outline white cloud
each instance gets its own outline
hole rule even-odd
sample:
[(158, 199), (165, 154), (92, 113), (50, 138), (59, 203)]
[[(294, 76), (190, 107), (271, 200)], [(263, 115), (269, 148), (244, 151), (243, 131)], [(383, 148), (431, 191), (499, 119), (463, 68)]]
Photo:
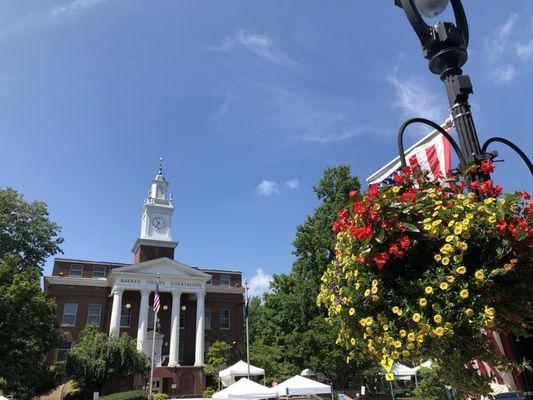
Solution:
[(321, 98), (317, 99), (311, 96), (301, 95), (279, 87), (259, 85), (259, 88), (269, 95), (273, 111), (270, 116), (276, 123), (298, 134), (300, 138), (306, 141), (322, 144), (345, 140), (373, 129), (366, 125), (354, 121), (340, 109), (345, 108), (353, 110), (352, 104), (348, 107), (336, 100), (328, 101)]
[(226, 114), (229, 112), (230, 106), (233, 100), (233, 93), (232, 91), (228, 91), (224, 100), (224, 101), (212, 117), (216, 123), (217, 127), (220, 127)]
[(209, 50), (226, 52), (233, 49), (238, 45), (245, 48), (262, 58), (278, 65), (287, 66), (296, 64), (293, 60), (282, 52), (275, 44), (273, 40), (270, 36), (245, 32), (241, 30), (234, 34), (233, 36), (227, 37), (218, 45), (209, 47)]
[(511, 81), (514, 77), (515, 73), (515, 69), (513, 65), (509, 64), (505, 64), (507, 65), (498, 66), (494, 67), (490, 74), (492, 74), (494, 78), (496, 83), (501, 84), (507, 83)]
[(529, 42), (528, 42), (524, 44), (520, 44), (516, 46), (516, 52), (519, 57), (528, 58), (529, 58), (533, 57), (533, 39), (530, 39)]
[(249, 290), (248, 292), (250, 297), (261, 296), (261, 295), (270, 291), (270, 282), (273, 280), (272, 275), (265, 273), (262, 268), (257, 268), (256, 275), (251, 278), (249, 284)]
[(106, 0), (72, 0), (62, 5), (58, 5), (52, 8), (50, 15), (57, 17), (73, 15), (105, 2)]
[(426, 87), (423, 81), (415, 78), (398, 78), (395, 69), (395, 74), (388, 78), (390, 82), (394, 87), (395, 91), (395, 97), (393, 101), (392, 106), (400, 111), (405, 117), (421, 117), (429, 119), (438, 123), (442, 121), (447, 115), (447, 113), (441, 92), (438, 96)]
[(262, 180), (259, 184), (257, 188), (258, 194), (264, 196), (270, 196), (275, 194), (279, 194), (279, 185), (275, 182), (274, 181)]
[(288, 180), (285, 184), (286, 187), (290, 189), (295, 189), (299, 187), (299, 180), (297, 179), (291, 179), (293, 180)]
[(511, 34), (519, 16), (517, 13), (512, 13), (508, 18), (503, 25), (498, 28), (485, 43), (486, 48), (491, 50), (488, 53), (489, 57), (489, 61), (493, 63), (499, 61), (502, 56), (508, 48), (509, 43)]

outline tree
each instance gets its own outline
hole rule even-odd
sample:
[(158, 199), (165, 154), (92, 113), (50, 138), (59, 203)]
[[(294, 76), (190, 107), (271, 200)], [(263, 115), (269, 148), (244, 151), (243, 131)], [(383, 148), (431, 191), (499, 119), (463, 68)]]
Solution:
[(204, 368), (205, 373), (209, 377), (211, 382), (207, 386), (214, 388), (216, 386), (216, 382), (218, 382), (218, 376), (219, 372), (228, 366), (230, 361), (230, 357), (231, 345), (224, 341), (220, 341), (218, 340), (212, 344), (209, 348), (206, 353), (207, 362)]
[(67, 376), (74, 380), (79, 388), (87, 392), (100, 391), (102, 384), (114, 379), (120, 379), (147, 372), (148, 366), (144, 353), (138, 351), (134, 342), (127, 334), (117, 337), (113, 334), (110, 338), (93, 325), (88, 325), (81, 333), (79, 339), (67, 355), (65, 368)]
[(7, 393), (12, 393), (18, 398), (29, 398), (53, 387), (60, 369), (47, 365), (43, 360), (45, 353), (59, 344), (59, 338), (55, 313), (55, 303), (46, 298), (40, 287), (40, 277), (45, 260), (59, 251), (59, 245), (63, 240), (58, 237), (59, 227), (48, 219), (48, 214), (45, 204), (41, 202), (28, 203), (13, 189), (0, 190), (0, 381), (0, 388)]
[(332, 247), (336, 236), (330, 231), (338, 210), (345, 206), (350, 191), (359, 189), (360, 185), (358, 178), (351, 175), (348, 165), (341, 166), (326, 169), (318, 185), (313, 189), (321, 203), (302, 225), (298, 226), (294, 243), (296, 259), (289, 274), (275, 275), (271, 285), (271, 293), (264, 295), (263, 300), (252, 300), (250, 309), (251, 337), (251, 361), (266, 368), (268, 380), (283, 380), (307, 368), (323, 373), (335, 386), (345, 386), (349, 378), (366, 367), (354, 362), (346, 364), (346, 357), (342, 350), (334, 343), (338, 333), (337, 329), (326, 324), (325, 319), (325, 310), (319, 308), (316, 303), (322, 275), (335, 256)]

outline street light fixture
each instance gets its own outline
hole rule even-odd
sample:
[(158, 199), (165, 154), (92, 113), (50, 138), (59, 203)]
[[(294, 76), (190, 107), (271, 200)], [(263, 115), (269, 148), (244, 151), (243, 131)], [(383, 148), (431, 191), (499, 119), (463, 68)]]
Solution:
[[(468, 60), (467, 50), (469, 41), (469, 30), (466, 16), (461, 0), (395, 0), (395, 4), (403, 9), (408, 19), (420, 40), (425, 58), (429, 60), (429, 68), (431, 72), (440, 76), (445, 85), (450, 105), (450, 113), (457, 131), (461, 150), (458, 154), (461, 163), (459, 168), (464, 168), (472, 164), (479, 164), (484, 160), (491, 160), (497, 156), (497, 152), (486, 153), (487, 144), (497, 141), (506, 144), (516, 151), (528, 166), (533, 176), (533, 165), (524, 152), (507, 139), (497, 138), (491, 138), (482, 147), (479, 141), (469, 103), (469, 95), (473, 93), (473, 88), (469, 75), (462, 75), (462, 68)], [(429, 121), (421, 118), (414, 118), (405, 122), (400, 129), (398, 136), (399, 151), (402, 164), (407, 166), (403, 150), (403, 133), (410, 124), (417, 123), (423, 123), (435, 127)], [(452, 6), (455, 18), (455, 24), (450, 22), (438, 22), (431, 26), (426, 23), (423, 16), (431, 18), (440, 15), (447, 7), (449, 2)], [(472, 180), (483, 181), (491, 178), (480, 171), (470, 176)], [(449, 135), (445, 135), (448, 139), (456, 151), (458, 146)], [(439, 132), (446, 134), (444, 130), (439, 127)]]

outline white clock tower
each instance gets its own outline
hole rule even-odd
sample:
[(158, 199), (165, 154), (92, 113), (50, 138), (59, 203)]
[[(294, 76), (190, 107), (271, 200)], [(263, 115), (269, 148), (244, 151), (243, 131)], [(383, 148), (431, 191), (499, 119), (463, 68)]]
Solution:
[(144, 202), (142, 214), (140, 238), (136, 242), (133, 249), (137, 262), (147, 261), (149, 259), (157, 258), (166, 256), (173, 259), (174, 249), (178, 243), (172, 241), (171, 232), (172, 216), (174, 209), (172, 195), (169, 195), (167, 191), (169, 184), (164, 178), (162, 168), (162, 157), (161, 159), (158, 173), (152, 181), (148, 195)]

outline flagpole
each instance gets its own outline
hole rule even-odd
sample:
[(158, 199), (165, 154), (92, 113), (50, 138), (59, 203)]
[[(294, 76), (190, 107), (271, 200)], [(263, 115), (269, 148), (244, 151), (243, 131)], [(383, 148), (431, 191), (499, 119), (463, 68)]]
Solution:
[(246, 279), (245, 281), (245, 298), (246, 316), (245, 320), (246, 328), (246, 342), (247, 364), (247, 369), (248, 379), (250, 379), (250, 368), (249, 337), (249, 321), (248, 323), (249, 318), (248, 317), (249, 311), (248, 306), (249, 308), (248, 299), (248, 284)]
[[(148, 400), (152, 400), (153, 383), (154, 365), (155, 342), (156, 325), (157, 321), (158, 313), (154, 313), (154, 319), (152, 337), (151, 361), (151, 369), (150, 376), (149, 389)], [(156, 290), (158, 285), (160, 277), (158, 273), (156, 287)], [(154, 297), (154, 303), (155, 301), (155, 295)]]

